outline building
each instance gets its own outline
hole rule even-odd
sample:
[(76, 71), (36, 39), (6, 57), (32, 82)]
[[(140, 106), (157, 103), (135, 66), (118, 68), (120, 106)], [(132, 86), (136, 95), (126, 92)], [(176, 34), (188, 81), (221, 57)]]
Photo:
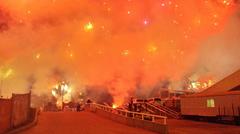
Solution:
[(234, 73), (222, 80), (215, 84), (211, 87), (199, 93), (194, 94), (181, 97), (181, 112), (183, 116), (194, 116), (209, 117), (209, 118), (213, 117), (217, 117), (217, 119), (230, 120), (240, 120), (240, 70), (238, 70), (238, 71)]

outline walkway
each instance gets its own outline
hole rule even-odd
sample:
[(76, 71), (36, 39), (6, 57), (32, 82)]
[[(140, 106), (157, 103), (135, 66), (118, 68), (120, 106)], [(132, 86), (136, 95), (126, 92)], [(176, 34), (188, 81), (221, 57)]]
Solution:
[(48, 112), (50, 113), (40, 113), (38, 125), (26, 131), (21, 133), (22, 134), (156, 134), (154, 133), (143, 129), (131, 127), (106, 119), (94, 114), (95, 113), (85, 112), (59, 112), (54, 113)]

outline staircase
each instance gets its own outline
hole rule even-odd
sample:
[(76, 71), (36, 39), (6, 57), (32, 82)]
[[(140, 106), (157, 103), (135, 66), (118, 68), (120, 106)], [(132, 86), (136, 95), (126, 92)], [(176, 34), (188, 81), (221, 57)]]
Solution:
[(182, 116), (179, 115), (181, 114), (167, 107), (163, 106), (159, 104), (144, 102), (146, 103), (142, 103), (142, 107), (148, 111), (148, 112), (152, 114), (156, 114), (169, 117), (170, 118), (178, 119)]

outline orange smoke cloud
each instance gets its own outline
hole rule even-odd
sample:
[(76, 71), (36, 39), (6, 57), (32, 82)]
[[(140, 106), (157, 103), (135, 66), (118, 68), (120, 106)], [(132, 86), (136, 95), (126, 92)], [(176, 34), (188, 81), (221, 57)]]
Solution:
[(180, 1), (174, 0), (158, 1), (154, 0), (130, 1), (126, 1), (118, 0), (114, 1), (102, 0), (76, 0), (72, 1), (62, 0), (42, 0), (37, 2), (32, 0), (3, 0), (0, 6), (0, 12), (9, 13), (10, 20), (3, 17), (5, 23), (10, 28), (1, 32), (0, 41), (0, 57), (0, 61), (14, 67), (19, 73), (13, 81), (25, 76), (29, 72), (33, 72), (38, 79), (37, 84), (38, 89), (44, 89), (47, 87), (45, 79), (52, 68), (57, 66), (66, 72), (67, 77), (74, 82), (75, 85), (104, 85), (108, 87), (109, 92), (113, 95), (118, 106), (130, 94), (134, 94), (138, 86), (147, 92), (161, 80), (165, 79), (174, 80), (180, 80), (194, 65), (198, 56), (199, 42), (213, 33), (222, 29), (226, 20), (235, 9), (234, 1), (208, 0), (203, 1), (195, 0), (190, 0)]

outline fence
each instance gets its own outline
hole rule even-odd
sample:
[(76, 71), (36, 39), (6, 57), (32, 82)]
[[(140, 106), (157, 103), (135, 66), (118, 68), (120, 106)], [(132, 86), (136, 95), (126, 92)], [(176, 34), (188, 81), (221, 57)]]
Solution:
[(134, 119), (147, 120), (155, 123), (159, 123), (165, 125), (167, 124), (166, 119), (167, 121), (167, 117), (166, 116), (162, 116), (150, 114), (145, 113), (133, 112), (125, 110), (117, 109), (115, 109), (111, 107), (98, 104), (96, 104), (92, 103), (91, 105), (90, 103), (90, 108), (93, 109), (100, 109), (105, 111), (108, 112), (115, 114), (122, 115), (120, 116), (130, 117)]
[(16, 127), (23, 125), (29, 121), (30, 117), (29, 118), (30, 112), (30, 99), (31, 93), (27, 93), (29, 94), (13, 94), (11, 99), (0, 99), (0, 134), (5, 132)]
[(12, 103), (11, 99), (0, 99), (0, 133), (2, 133), (6, 131), (11, 128), (11, 115), (12, 107)]
[[(135, 127), (146, 129), (152, 131), (163, 134), (168, 134), (168, 126), (166, 122), (167, 118), (168, 117), (163, 116), (148, 114), (135, 112), (127, 111), (128, 110), (115, 109), (111, 107), (97, 104), (91, 103), (89, 107), (91, 111), (99, 115), (114, 121), (130, 126)], [(88, 108), (88, 107), (89, 106), (85, 107)]]

